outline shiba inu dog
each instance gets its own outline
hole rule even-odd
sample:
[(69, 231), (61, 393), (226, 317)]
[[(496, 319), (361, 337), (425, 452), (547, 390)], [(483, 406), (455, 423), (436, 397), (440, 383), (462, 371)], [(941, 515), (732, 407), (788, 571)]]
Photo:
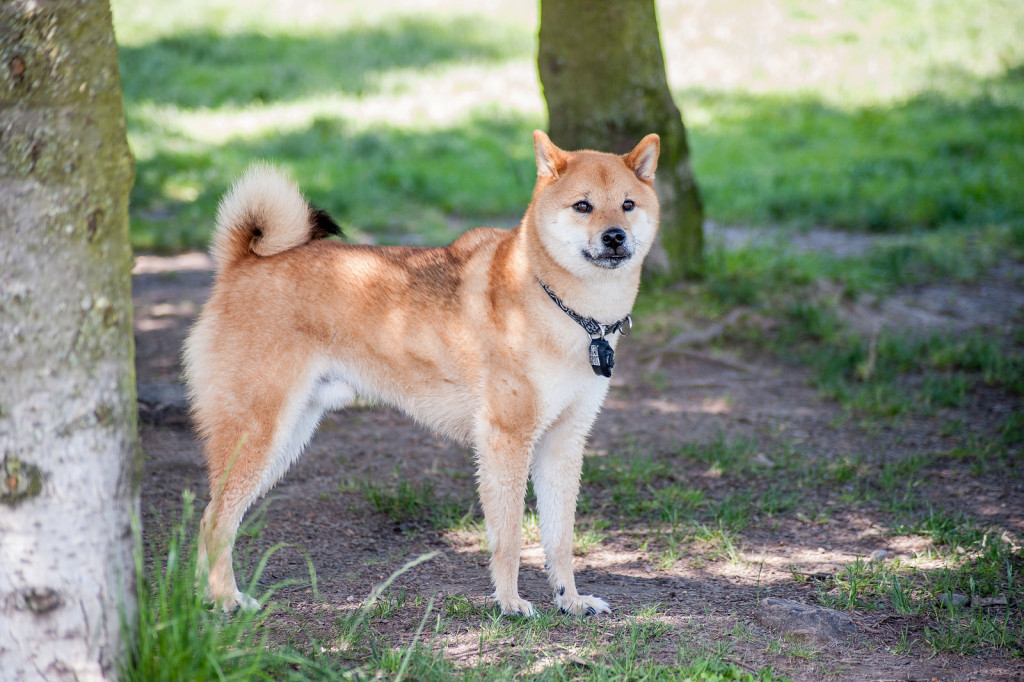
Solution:
[(479, 227), (443, 248), (375, 247), (320, 239), (340, 230), (326, 214), (311, 207), (293, 182), (268, 165), (255, 165), (221, 201), (211, 250), (219, 269), (212, 292), (186, 343), (184, 357), (194, 420), (203, 442), (211, 495), (200, 525), (199, 570), (209, 597), (226, 609), (259, 606), (236, 587), (231, 555), (238, 526), (247, 508), (285, 473), (311, 438), (324, 412), (343, 408), (359, 394), (397, 407), (424, 425), (475, 449), (479, 497), (485, 515), (495, 599), (504, 614), (532, 615), (535, 609), (518, 592), (524, 499), (528, 476), (534, 479), (543, 548), (556, 606), (576, 615), (611, 611), (603, 599), (578, 594), (572, 567), (573, 528), (585, 439), (607, 393), (617, 336), (628, 331), (643, 260), (656, 236), (660, 208), (652, 185), (660, 148), (658, 135), (648, 135), (627, 155), (558, 149), (542, 131), (533, 132), (538, 173), (532, 199), (519, 226), (510, 230)]

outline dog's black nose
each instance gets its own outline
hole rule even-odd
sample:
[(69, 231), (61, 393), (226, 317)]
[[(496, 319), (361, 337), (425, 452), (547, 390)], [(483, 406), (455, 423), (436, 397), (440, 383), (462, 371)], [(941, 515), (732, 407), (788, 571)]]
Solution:
[(604, 246), (614, 249), (622, 245), (626, 239), (626, 234), (624, 230), (618, 227), (608, 228), (603, 234), (601, 238)]

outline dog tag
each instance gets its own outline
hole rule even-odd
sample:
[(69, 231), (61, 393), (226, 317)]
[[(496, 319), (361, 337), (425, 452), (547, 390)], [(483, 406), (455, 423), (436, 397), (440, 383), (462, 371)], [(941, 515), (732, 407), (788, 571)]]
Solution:
[(602, 338), (593, 338), (589, 347), (590, 357), (590, 363), (595, 374), (609, 378), (613, 375), (611, 371), (614, 366), (614, 351), (606, 339)]

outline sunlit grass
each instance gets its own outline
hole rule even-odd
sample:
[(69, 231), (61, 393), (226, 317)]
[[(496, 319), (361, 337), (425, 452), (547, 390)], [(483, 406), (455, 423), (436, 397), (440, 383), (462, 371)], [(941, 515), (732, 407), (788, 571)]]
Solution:
[(293, 172), (310, 198), (336, 216), (353, 239), (434, 244), (448, 241), (466, 228), (459, 216), (507, 225), (528, 200), (530, 188), (530, 128), (541, 125), (542, 104), (533, 65), (534, 39), (529, 15), (512, 6), (492, 5), (485, 16), (472, 3), (406, 6), (394, 2), (374, 5), (309, 3), (298, 9), (284, 2), (185, 4), (115, 3), (113, 7), (119, 41), (130, 143), (138, 166), (132, 197), (132, 231), (135, 247), (166, 249), (205, 246), (219, 196), (252, 161), (265, 158)]
[(816, 98), (830, 106), (844, 109), (893, 105), (928, 91), (954, 94), (975, 82), (996, 78), (1024, 62), (1024, 11), (1012, 0), (961, 2), (954, 0), (858, 0), (854, 2), (810, 0), (780, 0), (752, 3), (745, 0), (726, 0), (710, 3), (661, 0), (658, 4), (670, 82), (678, 90), (694, 89), (757, 95), (769, 94)]
[[(535, 67), (536, 7), (512, 2), (489, 3), (485, 11), (472, 2), (286, 2), (282, 0), (162, 3), (114, 1), (130, 141), (139, 169), (131, 203), (134, 246), (167, 249), (205, 246), (217, 199), (251, 161), (263, 157), (291, 169), (313, 200), (330, 209), (358, 240), (441, 244), (474, 224), (514, 225), (528, 200), (533, 173), (529, 131), (546, 123)], [(1024, 173), (1024, 133), (1021, 129), (1024, 8), (1008, 2), (823, 3), (783, 0), (753, 6), (737, 1), (721, 3), (658, 3), (670, 78), (690, 129), (694, 162), (709, 217), (719, 222), (790, 223), (885, 231), (1020, 220), (1024, 206), (1013, 180)]]

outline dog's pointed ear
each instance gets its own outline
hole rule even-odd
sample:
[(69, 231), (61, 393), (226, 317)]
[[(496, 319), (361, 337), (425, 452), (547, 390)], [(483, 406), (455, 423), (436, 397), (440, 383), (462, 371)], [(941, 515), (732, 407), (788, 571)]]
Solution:
[(652, 133), (643, 138), (634, 149), (623, 157), (627, 166), (633, 170), (640, 180), (653, 180), (657, 166), (660, 149), (660, 139), (658, 135)]
[(564, 170), (567, 162), (567, 153), (555, 146), (544, 132), (536, 129), (533, 134), (537, 166), (538, 170), (538, 176), (549, 176), (556, 180)]

